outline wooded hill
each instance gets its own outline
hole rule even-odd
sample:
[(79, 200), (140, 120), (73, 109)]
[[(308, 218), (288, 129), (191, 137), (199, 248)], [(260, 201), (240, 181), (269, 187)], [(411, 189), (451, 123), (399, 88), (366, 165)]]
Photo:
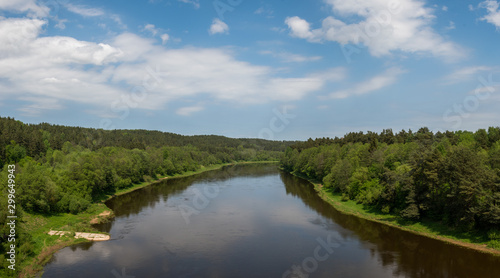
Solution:
[(25, 124), (12, 118), (0, 117), (0, 167), (11, 161), (18, 161), (19, 157), (11, 157), (14, 153), (18, 154), (20, 149), (14, 151), (13, 147), (20, 146), (25, 151), (27, 156), (34, 158), (42, 157), (48, 149), (57, 150), (62, 150), (64, 143), (68, 142), (92, 151), (107, 147), (119, 147), (127, 149), (136, 149), (144, 150), (148, 147), (160, 148), (167, 146), (172, 147), (191, 146), (211, 154), (230, 154), (222, 159), (229, 160), (240, 160), (240, 157), (230, 157), (236, 148), (251, 149), (258, 151), (282, 151), (293, 142), (272, 141), (260, 139), (237, 139), (214, 135), (185, 136), (167, 132), (144, 130), (110, 130), (54, 125), (46, 123), (36, 124)]
[[(236, 139), (213, 135), (185, 136), (166, 132), (142, 130), (109, 130), (53, 125), (45, 123), (35, 125), (22, 123), (11, 118), (0, 118), (0, 165), (4, 170), (0, 178), (2, 189), (6, 190), (8, 172), (4, 166), (17, 163), (16, 178), (18, 199), (16, 203), (26, 210), (34, 212), (78, 212), (84, 210), (91, 202), (95, 201), (103, 194), (161, 176), (178, 174), (183, 172), (197, 170), (202, 166), (239, 161), (253, 161), (278, 160), (287, 146), (293, 142), (270, 141), (259, 139)], [(6, 206), (1, 206), (0, 213), (4, 212)]]
[(352, 200), (383, 212), (399, 215), (407, 219), (415, 219), (428, 218), (467, 230), (474, 228), (492, 232), (493, 237), (500, 237), (500, 128), (491, 126), (488, 130), (480, 129), (474, 133), (466, 131), (435, 133), (424, 127), (414, 133), (410, 130), (395, 134), (389, 129), (378, 134), (371, 132), (364, 134), (363, 132), (351, 133), (342, 138), (322, 138), (298, 143), (287, 149), (281, 162), (282, 168), (321, 182), (329, 190), (342, 194), (344, 200)]
[[(0, 118), (0, 212), (0, 264), (2, 268), (8, 264), (5, 255), (12, 242), (8, 242), (9, 228), (7, 221), (9, 198), (14, 202), (15, 212), (20, 222), (24, 213), (51, 215), (61, 213), (79, 213), (91, 207), (92, 203), (97, 202), (119, 190), (139, 183), (152, 181), (162, 176), (179, 174), (189, 171), (195, 171), (207, 166), (238, 161), (279, 161), (285, 149), (293, 142), (272, 141), (257, 139), (236, 139), (213, 135), (193, 136), (184, 136), (166, 132), (142, 130), (107, 130), (44, 124), (25, 124), (10, 118)], [(33, 256), (33, 238), (17, 225), (15, 244), (19, 260)]]

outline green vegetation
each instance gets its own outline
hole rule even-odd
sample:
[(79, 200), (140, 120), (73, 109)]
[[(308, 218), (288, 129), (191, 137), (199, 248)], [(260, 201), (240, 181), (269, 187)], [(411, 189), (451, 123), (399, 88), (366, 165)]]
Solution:
[[(0, 277), (13, 277), (19, 275), (24, 270), (23, 276), (32, 274), (36, 267), (30, 267), (44, 262), (45, 258), (59, 247), (75, 242), (75, 239), (51, 237), (45, 234), (51, 229), (75, 231), (93, 231), (88, 222), (102, 211), (104, 206), (100, 203), (111, 196), (124, 193), (146, 185), (162, 177), (172, 177), (186, 175), (217, 168), (225, 164), (243, 161), (279, 161), (284, 149), (292, 143), (254, 139), (235, 139), (218, 136), (185, 136), (154, 131), (136, 130), (115, 130), (111, 131), (73, 127), (56, 126), (47, 124), (28, 125), (10, 118), (0, 118), (0, 189), (1, 193), (0, 198)], [(7, 216), (12, 214), (8, 211), (9, 194), (15, 195), (16, 231), (15, 242), (8, 242), (10, 229)], [(12, 243), (16, 245), (16, 272), (6, 268), (10, 265), (5, 256)], [(8, 166), (15, 165), (15, 171)]]
[[(322, 196), (342, 211), (409, 230), (467, 243), (480, 243), (500, 251), (500, 128), (481, 129), (473, 133), (464, 131), (433, 134), (425, 127), (415, 133), (402, 131), (394, 135), (391, 129), (379, 133), (349, 133), (343, 138), (324, 138), (302, 142), (284, 142), (255, 139), (235, 139), (218, 136), (185, 136), (157, 131), (135, 130), (107, 130), (59, 126), (46, 124), (28, 125), (10, 118), (0, 118), (0, 270), (0, 277), (31, 277), (51, 255), (61, 247), (80, 241), (68, 236), (57, 237), (46, 234), (50, 229), (72, 231), (94, 231), (89, 222), (106, 209), (102, 202), (112, 196), (126, 193), (166, 177), (179, 177), (213, 169), (235, 162), (279, 161), (284, 169), (317, 182), (317, 188)], [(15, 201), (16, 227), (16, 271), (9, 270), (6, 254), (10, 247), (9, 237), (10, 229), (7, 216), (13, 214), (6, 208), (10, 199)]]
[[(39, 213), (24, 213), (22, 217), (23, 221), (20, 227), (22, 231), (30, 236), (31, 241), (24, 242), (27, 238), (23, 239), (23, 246), (30, 247), (30, 252), (26, 253), (18, 252), (25, 257), (19, 258), (17, 266), (20, 277), (30, 277), (42, 270), (42, 266), (47, 263), (53, 253), (66, 246), (87, 241), (83, 239), (75, 239), (73, 234), (61, 237), (48, 235), (47, 232), (51, 230), (58, 230), (74, 232), (98, 232), (90, 226), (90, 221), (95, 218), (98, 214), (110, 209), (103, 204), (92, 204), (86, 211), (78, 214), (64, 213), (41, 214)], [(10, 277), (5, 274), (1, 277)]]
[(394, 135), (391, 130), (384, 130), (381, 134), (371, 133), (349, 133), (343, 138), (323, 138), (295, 144), (286, 150), (280, 165), (286, 170), (323, 184), (322, 194), (335, 203), (340, 210), (350, 212), (374, 220), (391, 223), (418, 232), (443, 236), (464, 242), (485, 244), (489, 247), (499, 249), (500, 211), (500, 128), (491, 127), (487, 130), (481, 129), (474, 133), (462, 131), (432, 134), (426, 127), (415, 133), (403, 131)]

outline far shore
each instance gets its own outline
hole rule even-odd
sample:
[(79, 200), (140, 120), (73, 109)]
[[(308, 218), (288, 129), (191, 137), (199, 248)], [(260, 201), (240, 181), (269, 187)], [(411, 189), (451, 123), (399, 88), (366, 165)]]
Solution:
[[(411, 225), (401, 225), (396, 222), (394, 215), (381, 213), (377, 214), (367, 212), (358, 206), (357, 207), (349, 206), (345, 202), (341, 201), (341, 196), (333, 196), (331, 193), (327, 192), (321, 183), (312, 180), (300, 175), (293, 173), (289, 173), (293, 175), (308, 181), (313, 185), (319, 196), (337, 210), (342, 213), (355, 216), (360, 218), (379, 223), (419, 235), (439, 240), (451, 244), (475, 250), (484, 253), (500, 256), (500, 250), (487, 247), (486, 244), (466, 242), (454, 238), (441, 235), (432, 232), (419, 230)], [(354, 202), (353, 200), (348, 202)]]

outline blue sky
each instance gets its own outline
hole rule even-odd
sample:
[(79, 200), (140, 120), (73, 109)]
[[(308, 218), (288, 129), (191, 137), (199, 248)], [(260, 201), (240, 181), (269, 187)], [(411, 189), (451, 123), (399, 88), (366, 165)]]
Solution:
[(201, 1), (195, 0), (106, 1), (30, 0), (0, 0), (0, 116), (9, 116), (28, 123), (46, 122), (65, 125), (112, 129), (150, 129), (186, 134), (216, 134), (228, 136), (288, 140), (341, 136), (350, 131), (415, 130), (426, 125), (432, 130), (475, 130), (499, 125), (500, 119), (500, 1), (344, 0), (286, 0), (266, 1), (232, 0)]

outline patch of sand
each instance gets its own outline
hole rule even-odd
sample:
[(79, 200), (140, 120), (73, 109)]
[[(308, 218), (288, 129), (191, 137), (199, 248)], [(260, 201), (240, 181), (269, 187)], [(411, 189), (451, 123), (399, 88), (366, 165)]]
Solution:
[[(109, 235), (94, 233), (79, 232), (75, 232), (75, 238), (84, 238), (90, 241), (105, 241), (110, 239)], [(54, 231), (50, 230), (48, 233), (50, 235), (59, 235), (60, 237), (67, 234), (71, 234), (71, 232), (67, 231)]]

